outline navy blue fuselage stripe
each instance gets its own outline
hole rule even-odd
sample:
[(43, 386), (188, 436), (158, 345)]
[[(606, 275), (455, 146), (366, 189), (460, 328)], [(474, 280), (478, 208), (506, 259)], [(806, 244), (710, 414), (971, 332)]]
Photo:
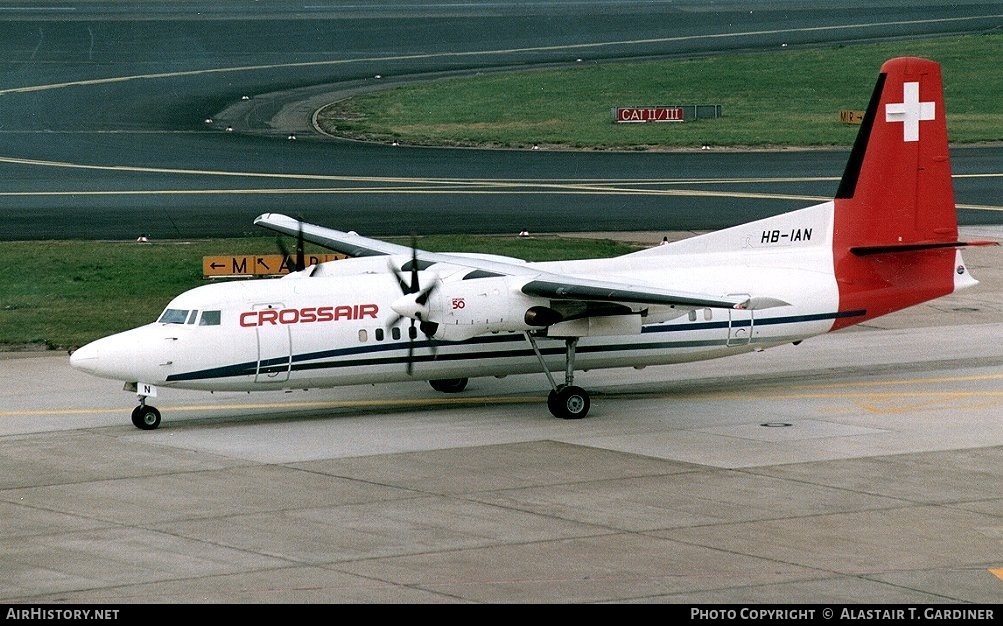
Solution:
[[(361, 367), (407, 363), (407, 355), (343, 359), (356, 355), (392, 352), (407, 352), (408, 342), (366, 344), (349, 348), (342, 348), (274, 358), (262, 360), (260, 364), (253, 361), (215, 368), (169, 375), (166, 380), (172, 382), (248, 376), (285, 371), (305, 371), (330, 368)], [(694, 341), (663, 341), (634, 344), (627, 343), (576, 347), (577, 354), (592, 354), (620, 351), (647, 351), (673, 348), (678, 349), (728, 344), (726, 338)], [(472, 353), (456, 354), (413, 355), (412, 362), (433, 361), (455, 361), (521, 357), (534, 355), (532, 349), (527, 346), (523, 349), (478, 350)], [(665, 333), (682, 333), (691, 331), (752, 326), (750, 319), (674, 325), (655, 325), (643, 327), (642, 334)], [(453, 345), (475, 346), (480, 345), (524, 343), (525, 339), (520, 333), (477, 337), (461, 342), (442, 342), (431, 340), (415, 340), (414, 349)], [(847, 311), (754, 320), (754, 326), (762, 326), (797, 323), (863, 316), (866, 310)], [(539, 349), (543, 355), (563, 355), (566, 350), (563, 346)]]

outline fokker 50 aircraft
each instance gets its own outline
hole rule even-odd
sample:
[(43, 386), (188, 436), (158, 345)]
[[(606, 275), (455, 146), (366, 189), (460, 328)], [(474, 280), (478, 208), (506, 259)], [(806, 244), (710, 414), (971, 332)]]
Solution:
[(834, 201), (613, 258), (531, 263), (509, 257), (428, 252), (309, 224), (276, 213), (258, 216), (258, 225), (346, 254), (351, 258), (310, 266), (278, 279), (204, 285), (176, 296), (156, 322), (92, 342), (71, 354), (72, 366), (98, 376), (121, 380), (140, 397), (131, 419), (139, 429), (155, 429), (162, 420), (158, 410), (145, 402), (159, 387), (238, 391), (298, 389), (427, 379), (438, 392), (462, 392), (469, 378), (538, 372), (549, 378), (548, 409), (559, 418), (583, 418), (591, 408), (589, 392), (573, 384), (575, 371), (678, 363), (715, 358), (787, 344), (863, 322), (974, 285), (958, 248), (994, 242), (960, 242), (958, 236), (939, 63), (919, 58), (896, 58), (884, 63)]

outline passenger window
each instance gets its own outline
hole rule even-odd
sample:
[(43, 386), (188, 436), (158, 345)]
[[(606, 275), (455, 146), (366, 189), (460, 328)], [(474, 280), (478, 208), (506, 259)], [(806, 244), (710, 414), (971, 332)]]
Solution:
[(358, 333), (359, 341), (363, 343), (367, 342), (368, 340), (368, 334), (366, 330), (364, 329), (360, 329)]
[(401, 331), (399, 327), (395, 326), (391, 328), (391, 334), (393, 339), (396, 340), (400, 340), (401, 338)]
[(217, 310), (207, 310), (202, 312), (202, 315), (199, 322), (199, 325), (204, 326), (218, 326), (221, 322), (221, 311)]
[(713, 314), (712, 309), (708, 308), (707, 308), (705, 309), (704, 310), (704, 318), (707, 322), (708, 321), (712, 320), (713, 316)]
[(409, 330), (409, 338), (413, 340), (417, 338), (417, 331), (416, 327), (412, 326), (410, 326), (408, 330)]
[(383, 341), (384, 339), (384, 330), (381, 328), (379, 328), (375, 330), (375, 337), (377, 341)]

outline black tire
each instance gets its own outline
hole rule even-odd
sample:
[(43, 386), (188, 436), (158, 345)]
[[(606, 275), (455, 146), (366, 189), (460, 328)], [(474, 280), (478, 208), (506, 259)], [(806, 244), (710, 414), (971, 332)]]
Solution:
[(453, 379), (448, 379), (430, 380), (429, 383), (434, 390), (445, 393), (458, 393), (464, 390), (468, 382), (468, 378), (457, 378)]
[(559, 403), (558, 394), (568, 385), (562, 384), (557, 386), (556, 390), (552, 389), (548, 395), (547, 404), (548, 408), (553, 415), (557, 417), (562, 417), (561, 409)]
[(554, 416), (564, 419), (581, 419), (587, 416), (590, 406), (590, 395), (583, 389), (576, 386), (562, 386), (556, 392), (552, 391), (548, 398), (548, 407)]
[(547, 403), (548, 408), (552, 414), (556, 417), (561, 417), (560, 409), (557, 403), (558, 399), (557, 395), (559, 390), (564, 387), (561, 385), (556, 391), (552, 389), (548, 394)]
[(152, 430), (157, 428), (161, 422), (161, 414), (155, 407), (147, 405), (142, 405), (136, 407), (132, 413), (132, 422), (138, 428), (144, 430)]

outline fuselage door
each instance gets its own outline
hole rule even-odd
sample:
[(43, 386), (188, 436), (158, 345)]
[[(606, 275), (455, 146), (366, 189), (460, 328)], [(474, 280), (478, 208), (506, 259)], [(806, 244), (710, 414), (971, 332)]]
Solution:
[[(258, 361), (255, 382), (267, 383), (282, 382), (288, 380), (291, 366), (291, 344), (290, 325), (280, 323), (279, 313), (285, 306), (281, 303), (263, 303), (252, 306), (253, 310), (260, 311), (256, 328), (257, 338), (257, 351)], [(270, 310), (275, 311), (274, 315), (265, 312)]]
[[(727, 347), (747, 345), (751, 342), (754, 331), (754, 311), (750, 309), (728, 309), (729, 317)], [(748, 294), (728, 294), (729, 297), (736, 297), (746, 299), (750, 297)]]

